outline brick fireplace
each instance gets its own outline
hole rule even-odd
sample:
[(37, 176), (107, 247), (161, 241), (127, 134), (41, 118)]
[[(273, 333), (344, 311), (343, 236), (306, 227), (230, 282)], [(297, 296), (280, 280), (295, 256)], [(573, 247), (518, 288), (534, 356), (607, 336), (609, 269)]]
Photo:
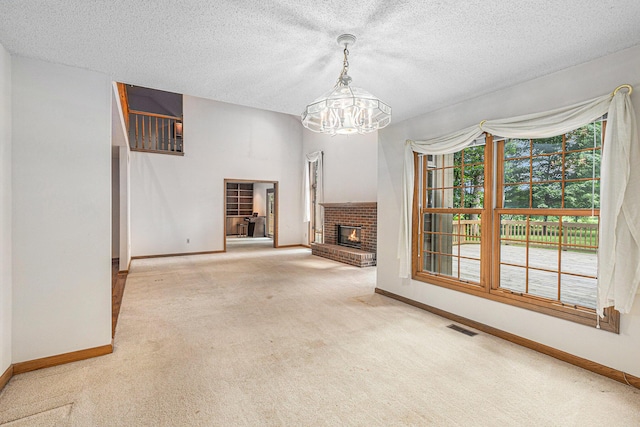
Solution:
[[(355, 202), (353, 203), (324, 203), (324, 243), (320, 244), (316, 243), (311, 244), (312, 254), (360, 267), (376, 266), (377, 240), (377, 202)], [(347, 227), (350, 231), (357, 230), (358, 240), (357, 244), (339, 245), (338, 232), (338, 226)]]

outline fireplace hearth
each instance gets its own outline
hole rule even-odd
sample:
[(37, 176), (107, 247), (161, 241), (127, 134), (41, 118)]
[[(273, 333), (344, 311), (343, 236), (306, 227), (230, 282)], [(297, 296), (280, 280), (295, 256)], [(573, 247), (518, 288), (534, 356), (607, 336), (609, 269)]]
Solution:
[(323, 243), (311, 243), (312, 254), (358, 267), (370, 267), (376, 265), (377, 240), (377, 204), (373, 202), (346, 202), (344, 203), (322, 203), (324, 210), (324, 228)]
[(362, 249), (362, 226), (353, 226), (337, 225), (337, 244), (343, 246), (358, 249)]

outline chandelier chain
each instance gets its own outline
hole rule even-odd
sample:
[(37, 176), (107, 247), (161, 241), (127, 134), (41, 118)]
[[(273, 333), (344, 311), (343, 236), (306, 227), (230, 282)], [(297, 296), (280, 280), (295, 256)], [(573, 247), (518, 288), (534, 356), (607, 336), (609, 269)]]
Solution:
[(349, 52), (347, 46), (346, 44), (343, 53), (344, 53), (343, 64), (343, 68), (337, 81), (336, 86), (347, 86), (350, 80), (348, 76), (348, 71), (349, 65), (348, 58)]

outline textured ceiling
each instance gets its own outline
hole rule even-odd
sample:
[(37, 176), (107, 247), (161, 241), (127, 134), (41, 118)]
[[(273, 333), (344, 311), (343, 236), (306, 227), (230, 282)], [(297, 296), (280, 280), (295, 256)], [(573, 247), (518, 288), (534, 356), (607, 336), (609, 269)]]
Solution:
[(305, 105), (332, 87), (341, 68), (341, 52), (334, 39), (341, 33), (354, 33), (359, 39), (350, 50), (350, 72), (354, 84), (372, 92), (392, 106), (395, 122), (640, 44), (640, 0), (572, 0), (558, 1), (470, 0), (410, 1), (388, 0), (347, 1), (319, 0), (308, 1), (190, 0), (4, 0), (0, 2), (0, 43), (12, 53), (104, 72), (123, 82), (291, 114), (300, 114)]

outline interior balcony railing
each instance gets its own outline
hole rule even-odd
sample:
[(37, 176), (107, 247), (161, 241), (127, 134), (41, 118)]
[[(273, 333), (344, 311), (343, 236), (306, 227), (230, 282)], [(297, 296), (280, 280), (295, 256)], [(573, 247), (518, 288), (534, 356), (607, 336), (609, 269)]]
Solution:
[(131, 150), (136, 151), (178, 155), (184, 155), (184, 144), (182, 132), (182, 118), (173, 116), (145, 112), (133, 110), (128, 110), (129, 123), (128, 127), (130, 146)]

